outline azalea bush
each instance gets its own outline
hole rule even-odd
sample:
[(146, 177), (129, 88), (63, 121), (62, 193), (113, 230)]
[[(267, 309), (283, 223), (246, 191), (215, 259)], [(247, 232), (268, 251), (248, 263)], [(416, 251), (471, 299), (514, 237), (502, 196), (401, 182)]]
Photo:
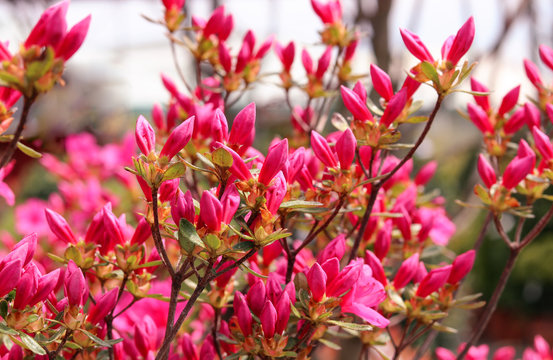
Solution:
[[(490, 104), (488, 88), (470, 75), (476, 64), (465, 58), (476, 33), (472, 17), (454, 35), (447, 37), (439, 54), (431, 54), (419, 36), (403, 28), (399, 32), (408, 52), (419, 61), (405, 73), (403, 82), (395, 88), (388, 74), (373, 63), (365, 67), (369, 77), (352, 71), (360, 33), (343, 22), (341, 2), (311, 0), (311, 6), (322, 22), (319, 32), (322, 55), (316, 57), (293, 42), (283, 44), (273, 37), (260, 41), (251, 30), (244, 34), (241, 46), (234, 48), (228, 39), (234, 29), (233, 16), (221, 5), (206, 19), (184, 13), (184, 0), (162, 0), (164, 13), (145, 17), (168, 33), (168, 47), (186, 49), (195, 68), (194, 77), (184, 71), (176, 58), (179, 78), (161, 77), (169, 100), (137, 118), (135, 128), (119, 143), (99, 145), (90, 134), (76, 134), (65, 139), (66, 154), (60, 158), (23, 144), (21, 136), (34, 102), (62, 84), (66, 63), (84, 42), (91, 18), (87, 17), (69, 29), (65, 21), (69, 0), (46, 9), (23, 44), (14, 47), (0, 41), (0, 141), (4, 142), (0, 163), (0, 193), (6, 207), (15, 205), (17, 197), (3, 180), (18, 164), (12, 157), (17, 150), (35, 158), (56, 180), (58, 189), (46, 200), (28, 199), (15, 206), (17, 238), (2, 237), (5, 249), (0, 258), (0, 356), (4, 359), (256, 359), (324, 357), (324, 348), (340, 349), (340, 339), (356, 339), (361, 346), (360, 358), (398, 359), (409, 349), (409, 359), (426, 357), (438, 332), (456, 332), (444, 323), (454, 308), (481, 312), (478, 321), (459, 349), (437, 348), (432, 356), (441, 359), (520, 359), (510, 345), (492, 352), (478, 340), (488, 324), (519, 254), (541, 233), (553, 215), (548, 189), (553, 177), (553, 146), (550, 133), (553, 116), (553, 92), (529, 60), (523, 66), (536, 91), (524, 104), (518, 85), (506, 94), (499, 105)], [(445, 210), (445, 200), (427, 185), (440, 164), (431, 160), (415, 171), (412, 160), (449, 97), (472, 96), (463, 114), (482, 132), (482, 146), (476, 169), (481, 179), (473, 188), (480, 202), (458, 203), (485, 212), (486, 219), (470, 251), (455, 255), (446, 247), (456, 228)], [(256, 103), (249, 103), (230, 119), (229, 110), (266, 77), (261, 62), (272, 51), (282, 63), (277, 79), (293, 132), (288, 138), (275, 137), (266, 150), (253, 147), (256, 136)], [(510, 255), (489, 302), (459, 289), (471, 269), (489, 227), (495, 227)], [(523, 359), (551, 359), (553, 355), (546, 341), (538, 335), (533, 346), (519, 352)], [(435, 99), (426, 113), (417, 95), (421, 85), (432, 89)], [(400, 142), (405, 123), (419, 127), (414, 143)], [(541, 60), (553, 71), (553, 50), (543, 44), (539, 49)], [(524, 226), (543, 203), (549, 210), (531, 226)], [(513, 231), (506, 231), (502, 219), (516, 219)], [(15, 133), (6, 131), (17, 116)], [(291, 67), (303, 69), (299, 78)]]

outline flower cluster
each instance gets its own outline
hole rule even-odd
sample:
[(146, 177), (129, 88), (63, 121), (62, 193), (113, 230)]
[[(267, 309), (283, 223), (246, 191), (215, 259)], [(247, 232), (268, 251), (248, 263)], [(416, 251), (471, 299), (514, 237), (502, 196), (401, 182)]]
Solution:
[[(139, 115), (134, 130), (119, 144), (98, 145), (90, 134), (73, 135), (64, 141), (67, 157), (45, 154), (39, 162), (56, 181), (58, 189), (46, 200), (28, 199), (15, 205), (15, 230), (24, 238), (19, 241), (2, 234), (2, 243), (10, 250), (0, 256), (0, 358), (5, 359), (170, 359), (309, 358), (318, 347), (339, 348), (336, 337), (352, 337), (361, 342), (364, 354), (373, 351), (396, 359), (419, 339), (438, 331), (453, 331), (442, 323), (453, 308), (472, 309), (483, 306), (478, 294), (460, 295), (459, 288), (474, 264), (479, 245), (458, 255), (446, 249), (456, 227), (445, 212), (445, 200), (429, 185), (439, 165), (434, 160), (416, 167), (414, 155), (427, 136), (444, 100), (456, 91), (475, 65), (461, 61), (472, 44), (475, 31), (472, 17), (444, 42), (440, 59), (435, 59), (419, 37), (406, 29), (399, 32), (408, 50), (420, 62), (409, 70), (397, 92), (389, 75), (374, 63), (367, 68), (378, 104), (373, 104), (362, 75), (353, 74), (352, 64), (361, 34), (343, 22), (341, 1), (310, 0), (314, 11), (324, 25), (319, 37), (323, 48), (315, 62), (310, 48), (300, 51), (304, 77), (292, 76), (297, 44), (283, 45), (271, 37), (259, 44), (253, 31), (246, 32), (237, 52), (232, 47), (233, 16), (221, 5), (206, 20), (184, 13), (185, 0), (163, 0), (163, 19), (153, 21), (166, 28), (171, 47), (184, 46), (195, 66), (195, 86), (180, 72), (178, 81), (162, 74), (160, 78), (169, 96), (165, 106), (154, 105), (150, 120)], [(533, 215), (535, 202), (552, 200), (546, 192), (553, 177), (553, 145), (540, 112), (553, 119), (553, 100), (532, 63), (525, 61), (528, 76), (538, 91), (538, 101), (518, 106), (520, 86), (507, 93), (497, 111), (490, 104), (486, 86), (471, 78), (475, 104), (467, 105), (468, 117), (483, 134), (484, 153), (479, 155), (477, 169), (485, 186), (476, 185), (475, 191), (489, 214), (481, 238), (492, 220), (512, 254), (500, 283), (471, 339), (457, 350), (460, 358), (485, 359), (489, 354), (487, 345), (474, 346), (489, 319), (518, 254), (539, 234), (553, 215), (552, 209), (523, 237), (524, 220)], [(16, 164), (11, 159), (16, 147), (32, 156), (41, 156), (18, 141), (30, 107), (36, 98), (62, 82), (65, 63), (80, 47), (88, 30), (90, 16), (68, 30), (65, 18), (70, 2), (64, 1), (47, 9), (15, 56), (0, 41), (0, 140), (11, 141), (0, 162), (0, 196), (12, 207), (17, 197), (4, 181)], [(282, 66), (278, 75), (290, 116), (292, 134), (287, 138), (273, 138), (265, 152), (255, 146), (257, 111), (255, 102), (245, 106), (230, 119), (230, 109), (265, 76), (261, 62), (273, 49)], [(438, 97), (429, 115), (420, 115), (421, 106), (416, 97), (420, 84), (431, 85)], [(537, 336), (534, 347), (525, 351), (522, 359), (550, 359), (551, 351), (543, 338)], [(2, 134), (13, 120), (17, 98), (24, 97), (20, 128), (13, 137)], [(413, 145), (399, 143), (406, 122), (424, 127)], [(514, 238), (509, 238), (500, 221), (506, 213), (520, 218)], [(330, 115), (331, 105), (338, 96), (349, 113)], [(513, 347), (497, 349), (493, 359), (514, 359)], [(553, 52), (543, 45), (540, 49), (541, 59), (551, 68)], [(532, 136), (518, 142), (515, 154), (510, 143), (520, 138), (525, 124)], [(439, 347), (435, 355), (440, 359), (455, 359), (453, 352)], [(335, 131), (325, 133), (329, 119)], [(297, 89), (304, 97), (291, 97)]]

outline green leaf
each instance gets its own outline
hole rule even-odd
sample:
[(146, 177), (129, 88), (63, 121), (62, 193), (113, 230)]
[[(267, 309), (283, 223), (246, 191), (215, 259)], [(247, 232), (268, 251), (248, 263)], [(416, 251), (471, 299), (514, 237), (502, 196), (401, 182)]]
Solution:
[(19, 336), (24, 347), (36, 354), (39, 355), (45, 355), (47, 354), (43, 347), (34, 339), (28, 335), (24, 333), (19, 333)]
[(209, 248), (215, 250), (219, 249), (221, 245), (221, 241), (218, 236), (217, 236), (213, 234), (208, 234), (204, 239), (206, 243)]
[(350, 330), (363, 331), (369, 331), (373, 329), (374, 328), (370, 325), (366, 324), (360, 324), (341, 321), (335, 320), (328, 320), (327, 323), (339, 326), (340, 327), (345, 328)]
[(159, 266), (163, 264), (164, 263), (160, 260), (155, 260), (157, 261), (153, 261), (142, 264), (137, 267), (138, 269), (143, 268), (155, 266)]
[(428, 118), (427, 116), (412, 116), (414, 117), (410, 117), (404, 122), (407, 123), (411, 123), (413, 124), (425, 122), (429, 119)]
[(346, 119), (339, 113), (334, 113), (331, 120), (332, 125), (338, 130), (340, 131), (344, 131), (349, 128), (349, 125)]
[(19, 333), (15, 330), (7, 326), (6, 324), (0, 323), (0, 333), (17, 336)]
[(286, 232), (285, 233), (286, 229), (279, 229), (281, 230), (275, 232), (264, 238), (262, 242), (260, 242), (260, 246), (265, 246), (269, 245), (275, 241), (284, 238), (291, 236), (292, 236), (292, 233)]
[(181, 247), (186, 253), (192, 253), (196, 245), (203, 248), (204, 245), (201, 239), (197, 233), (195, 226), (191, 222), (182, 217), (179, 223), (178, 240)]
[(4, 300), (1, 300), (0, 303), (0, 317), (4, 318), (4, 320), (7, 316), (8, 312), (8, 302)]
[(489, 205), (491, 204), (491, 200), (490, 196), (488, 192), (482, 185), (478, 184), (476, 184), (474, 188), (474, 191), (475, 193), (480, 199), (484, 204)]
[(24, 154), (32, 158), (41, 158), (42, 156), (42, 154), (27, 146), (20, 142), (17, 142), (17, 146), (19, 150), (23, 152)]
[(318, 339), (318, 341), (324, 345), (330, 348), (338, 351), (342, 349), (339, 345), (329, 340), (322, 338)]
[(233, 164), (233, 159), (232, 155), (224, 148), (220, 148), (213, 151), (212, 156), (212, 160), (214, 164), (220, 167), (225, 168), (230, 168)]
[(186, 165), (185, 164), (181, 162), (177, 162), (177, 163), (172, 164), (165, 172), (163, 176), (163, 181), (170, 180), (182, 177), (185, 173), (186, 169)]
[(103, 347), (112, 347), (113, 345), (123, 341), (123, 338), (114, 339), (110, 340), (104, 340), (83, 329), (79, 329), (78, 331), (80, 331), (84, 333), (90, 339), (97, 344)]
[(254, 248), (255, 244), (253, 241), (242, 241), (244, 242), (240, 242), (233, 246), (232, 249), (236, 251), (241, 251), (246, 252)]
[(439, 88), (441, 88), (439, 76), (436, 69), (433, 64), (430, 63), (426, 61), (423, 61), (421, 65), (421, 69), (423, 73), (427, 77)]
[(322, 203), (314, 201), (296, 200), (291, 200), (293, 201), (288, 201), (281, 203), (280, 208), (283, 209), (305, 209), (322, 207), (323, 205)]
[(263, 275), (256, 272), (244, 264), (241, 264), (240, 267), (243, 271), (244, 270), (249, 273), (257, 277), (265, 279), (268, 279), (268, 276)]
[(202, 162), (205, 164), (210, 168), (214, 168), (215, 166), (212, 161), (205, 156), (199, 153), (196, 153), (197, 158)]

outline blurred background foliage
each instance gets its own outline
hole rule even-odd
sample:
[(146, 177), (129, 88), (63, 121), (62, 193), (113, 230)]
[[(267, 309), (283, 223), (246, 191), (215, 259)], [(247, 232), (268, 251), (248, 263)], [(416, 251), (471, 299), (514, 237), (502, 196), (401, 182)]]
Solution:
[[(139, 16), (145, 14), (153, 18), (161, 18), (161, 0), (73, 0), (68, 22), (92, 12), (93, 20), (88, 39), (69, 65), (64, 77), (68, 85), (57, 88), (39, 101), (33, 109), (32, 118), (25, 134), (27, 143), (42, 151), (62, 156), (64, 138), (73, 133), (90, 132), (101, 145), (118, 140), (133, 127), (137, 114), (149, 114), (153, 102), (163, 103), (169, 99), (158, 78), (161, 71), (177, 79), (164, 30), (147, 22)], [(480, 62), (474, 75), (492, 90), (493, 105), (510, 89), (521, 83), (523, 96), (534, 97), (522, 67), (522, 59), (526, 57), (539, 64), (537, 54), (538, 44), (553, 45), (553, 3), (549, 0), (498, 0), (492, 1), (444, 0), (343, 0), (346, 22), (358, 27), (363, 35), (355, 67), (358, 73), (367, 74), (370, 62), (390, 72), (395, 83), (401, 81), (414, 61), (403, 48), (399, 36), (398, 27), (405, 27), (420, 35), (433, 53), (438, 53), (441, 42), (472, 14), (476, 23), (476, 38), (468, 57)], [(448, 211), (459, 229), (450, 246), (453, 251), (460, 252), (471, 248), (480, 231), (485, 215), (482, 210), (457, 206), (455, 199), (477, 204), (472, 192), (475, 181), (476, 155), (480, 148), (481, 134), (457, 112), (465, 111), (466, 103), (475, 101), (467, 95), (458, 94), (451, 97), (432, 130), (430, 139), (417, 153), (416, 168), (432, 158), (438, 161), (438, 171), (431, 183), (446, 198)], [(542, 235), (522, 253), (484, 340), (500, 345), (506, 341), (530, 342), (535, 333), (541, 333), (551, 344), (553, 336), (553, 225), (549, 225)], [(314, 51), (322, 51), (321, 47), (309, 45), (317, 41), (317, 31), (321, 26), (310, 7), (309, 0), (187, 0), (187, 11), (206, 17), (214, 7), (224, 4), (235, 17), (234, 39), (238, 44), (247, 29), (252, 28), (260, 40), (273, 32), (282, 44), (294, 39), (300, 49), (305, 46)], [(227, 112), (229, 118), (250, 101), (257, 101), (258, 107), (256, 146), (264, 151), (274, 135), (286, 136), (291, 133), (290, 115), (283, 104), (284, 98), (275, 78), (268, 77), (266, 81), (244, 96), (243, 100)], [(493, 231), (489, 231), (466, 286), (489, 299), (509, 252)], [(11, 48), (21, 41), (43, 9), (52, 2), (43, 0), (0, 0), (0, 40), (11, 40)], [(38, 163), (19, 154), (18, 165), (7, 181), (19, 195), (18, 204), (32, 197), (44, 199), (57, 190), (55, 180)], [(0, 203), (0, 228), (14, 232), (14, 212)], [(466, 331), (470, 330), (470, 318), (465, 311), (451, 317), (452, 325)], [(265, 73), (278, 71), (280, 64), (272, 54), (262, 67)], [(414, 137), (417, 126), (403, 129), (403, 143)], [(529, 228), (551, 204), (541, 202), (535, 219), (525, 224)], [(453, 345), (456, 336), (442, 335), (438, 343)], [(297, 57), (293, 73), (302, 76), (301, 66)], [(185, 69), (188, 61), (183, 50), (178, 56)], [(422, 99), (432, 99), (432, 92), (422, 90)], [(333, 111), (342, 111), (340, 102), (336, 100)], [(544, 77), (550, 81), (553, 74), (543, 71)]]

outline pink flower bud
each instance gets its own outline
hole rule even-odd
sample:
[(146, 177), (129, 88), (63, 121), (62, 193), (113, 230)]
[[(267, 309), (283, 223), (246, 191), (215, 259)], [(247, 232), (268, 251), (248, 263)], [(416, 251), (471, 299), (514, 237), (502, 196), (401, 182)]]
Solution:
[(314, 263), (310, 269), (307, 274), (307, 280), (309, 287), (310, 292), (311, 290), (312, 297), (315, 302), (320, 302), (323, 298), (325, 294), (326, 290), (327, 275), (326, 274), (318, 263)]
[(329, 259), (334, 258), (341, 259), (345, 253), (346, 249), (346, 240), (344, 234), (340, 234), (329, 243), (325, 247), (320, 253), (316, 261), (322, 264)]
[(169, 77), (162, 73), (161, 75), (161, 79), (164, 86), (167, 90), (173, 97), (177, 98), (179, 94), (179, 92), (175, 84)]
[(164, 181), (161, 185), (159, 189), (158, 198), (161, 203), (166, 202), (171, 200), (174, 198), (179, 187), (179, 178), (178, 178), (170, 180)]
[(512, 114), (505, 124), (503, 128), (506, 134), (513, 134), (520, 130), (520, 128), (524, 125), (525, 117), (525, 111), (524, 107), (521, 107)]
[(393, 225), (391, 221), (386, 221), (384, 226), (379, 230), (375, 241), (374, 248), (374, 252), (377, 257), (381, 260), (385, 257), (389, 250), (391, 245), (392, 231)]
[(351, 112), (354, 118), (363, 121), (373, 121), (373, 116), (369, 111), (366, 105), (361, 98), (357, 93), (349, 89), (344, 86), (341, 86), (341, 91), (342, 99), (346, 108)]
[(327, 276), (326, 281), (328, 284), (334, 281), (340, 272), (340, 264), (338, 258), (334, 257), (328, 259), (323, 263), (322, 263), (321, 267), (326, 275)]
[(183, 194), (182, 191), (178, 190), (176, 195), (171, 202), (171, 213), (173, 220), (175, 224), (179, 224), (181, 218), (184, 218), (190, 222), (194, 224), (195, 216), (195, 210), (192, 196), (190, 190)]
[(540, 127), (541, 119), (541, 114), (539, 109), (532, 103), (528, 102), (524, 105), (524, 109), (526, 118), (526, 122), (527, 126), (531, 129), (534, 127)]
[[(475, 101), (484, 111), (488, 112), (490, 109), (489, 96), (487, 95), (481, 96), (477, 95), (473, 95)], [(490, 91), (489, 90), (486, 86), (479, 82), (473, 77), (471, 77), (471, 90), (477, 92), (487, 93)]]
[(23, 360), (24, 358), (24, 354), (23, 350), (19, 345), (13, 344), (9, 352), (8, 356), (3, 359), (10, 360)]
[(531, 157), (532, 159), (532, 169), (535, 165), (536, 155), (528, 143), (523, 139), (521, 139), (519, 143), (519, 147), (518, 148), (516, 157), (522, 158), (527, 157)]
[[(131, 239), (130, 242), (131, 245), (139, 245), (144, 243), (151, 235), (151, 228), (149, 224), (145, 218), (141, 218), (138, 223)], [(173, 210), (172, 207), (171, 210)]]
[(553, 158), (553, 146), (548, 136), (541, 131), (538, 127), (534, 127), (532, 130), (533, 137), (537, 148), (540, 153), (545, 161), (548, 161)]
[(315, 75), (317, 79), (322, 79), (325, 73), (329, 66), (332, 53), (332, 47), (328, 45), (325, 51), (321, 56), (318, 61), (317, 70)]
[(215, 116), (214, 120), (211, 125), (211, 135), (214, 140), (219, 142), (226, 141), (228, 137), (228, 122), (224, 114), (219, 107), (215, 111)]
[(277, 320), (277, 313), (275, 308), (272, 303), (268, 300), (266, 300), (260, 315), (261, 324), (265, 338), (270, 339), (274, 337)]
[(276, 309), (278, 316), (275, 328), (275, 330), (278, 334), (282, 334), (286, 330), (288, 323), (291, 311), (289, 295), (285, 292), (282, 292), (279, 298), (276, 303)]
[(323, 4), (323, 3), (317, 0), (311, 0), (311, 4), (317, 16), (321, 19), (324, 24), (333, 24), (341, 21), (342, 15), (342, 10), (340, 1), (335, 0), (331, 0)]
[(473, 266), (476, 254), (474, 250), (470, 250), (466, 252), (457, 256), (455, 260), (453, 261), (450, 275), (448, 279), (448, 283), (452, 284), (456, 284), (461, 280), (469, 273)]
[(370, 250), (366, 250), (364, 261), (370, 267), (372, 271), (373, 277), (378, 281), (384, 286), (386, 286), (388, 282), (386, 277), (385, 272), (380, 259), (372, 252)]
[(38, 278), (37, 289), (35, 293), (33, 294), (31, 299), (28, 304), (29, 306), (33, 306), (37, 303), (45, 300), (49, 295), (55, 288), (59, 280), (61, 272), (61, 269), (57, 269), (45, 275)]
[(282, 45), (277, 42), (275, 44), (275, 52), (283, 65), (284, 69), (289, 72), (293, 63), (295, 54), (295, 46), (293, 41), (290, 41), (286, 47), (282, 47)]
[(430, 161), (421, 168), (417, 174), (415, 178), (415, 184), (420, 185), (426, 185), (434, 175), (436, 171), (437, 167), (437, 162), (435, 161)]
[(517, 103), (520, 91), (520, 85), (511, 90), (503, 97), (502, 102), (498, 111), (498, 116), (503, 116), (507, 113), (512, 110)]
[(494, 130), (489, 120), (488, 116), (481, 108), (469, 103), (467, 106), (468, 114), (470, 119), (477, 128), (484, 134), (489, 133), (493, 133)]
[(64, 293), (68, 300), (69, 305), (74, 306), (83, 306), (86, 302), (88, 295), (88, 286), (85, 280), (82, 271), (71, 259), (67, 265), (67, 269), (65, 273), (64, 288)]
[(214, 149), (223, 148), (229, 152), (233, 158), (233, 163), (229, 171), (237, 178), (241, 180), (247, 180), (253, 177), (252, 176), (247, 166), (244, 161), (237, 152), (226, 146), (218, 142), (214, 143)]
[[(363, 104), (366, 104), (367, 102), (367, 93), (365, 88), (362, 82), (360, 80), (358, 81), (357, 81), (352, 90), (354, 93), (358, 95)], [(370, 114), (371, 116), (373, 115), (371, 114)]]
[(22, 259), (15, 259), (11, 261), (6, 263), (5, 263), (0, 271), (0, 279), (4, 279), (0, 283), (0, 299), (6, 295), (16, 287), (19, 282), (21, 277), (22, 265)]
[(491, 188), (496, 182), (496, 177), (495, 172), (493, 168), (488, 162), (483, 154), (480, 154), (479, 156), (477, 168), (480, 176), (486, 186), (486, 187)]
[(36, 266), (29, 266), (20, 279), (16, 287), (16, 294), (13, 305), (15, 309), (23, 310), (29, 303), (33, 295), (37, 292), (39, 274)]
[(419, 254), (415, 253), (403, 262), (396, 274), (393, 281), (393, 285), (396, 289), (400, 289), (406, 286), (411, 280), (414, 276), (417, 271), (419, 260)]
[(96, 304), (91, 303), (90, 307), (86, 321), (92, 324), (97, 324), (101, 322), (113, 309), (117, 303), (118, 293), (118, 289), (117, 287), (101, 295), (95, 299)]
[(327, 281), (326, 290), (327, 296), (332, 297), (338, 297), (342, 295), (348, 291), (353, 288), (358, 279), (363, 268), (363, 262), (361, 259), (357, 259), (346, 266), (336, 277), (332, 282)]
[(166, 156), (169, 160), (171, 159), (186, 146), (186, 144), (190, 141), (194, 127), (194, 121), (195, 117), (193, 116), (186, 120), (174, 129), (170, 134), (167, 140), (160, 153), (160, 156)]
[(103, 249), (107, 251), (112, 250), (115, 245), (119, 244), (121, 245), (125, 243), (125, 235), (119, 220), (113, 213), (110, 208), (104, 206), (103, 212), (104, 226), (106, 239), (106, 243), (107, 249)]
[(265, 196), (267, 201), (266, 204), (268, 210), (274, 215), (277, 213), (279, 208), (287, 193), (287, 183), (284, 175), (282, 171), (279, 171), (272, 182), (270, 187), (268, 188)]
[(2, 268), (6, 263), (17, 259), (21, 260), (22, 264), (22, 268), (26, 267), (32, 259), (36, 250), (37, 244), (37, 233), (32, 233), (25, 237), (13, 247), (12, 251), (5, 256), (0, 263), (0, 268)]
[(190, 360), (199, 360), (198, 352), (196, 346), (193, 342), (190, 334), (186, 333), (183, 333), (181, 337), (181, 348), (184, 358)]
[(66, 18), (65, 20), (69, 4), (69, 0), (65, 0), (54, 5), (45, 10), (32, 30), (24, 44), (25, 48), (28, 48), (33, 45), (38, 45), (39, 47), (46, 46), (51, 46), (55, 49), (59, 45), (66, 33), (67, 27)]
[(157, 102), (153, 106), (151, 115), (155, 125), (159, 130), (165, 130), (164, 115), (163, 111), (161, 107)]
[(546, 113), (551, 123), (553, 123), (553, 104), (546, 104)]
[(135, 135), (136, 142), (140, 150), (144, 155), (148, 155), (149, 153), (155, 149), (155, 133), (153, 129), (147, 120), (141, 115), (137, 119)]
[(393, 89), (391, 80), (388, 74), (381, 69), (377, 66), (371, 63), (370, 68), (370, 73), (374, 89), (379, 95), (387, 101), (389, 101), (393, 95)]
[(552, 70), (553, 70), (553, 49), (543, 44), (539, 46), (539, 54), (542, 61)]
[(252, 145), (255, 137), (256, 104), (252, 102), (238, 113), (235, 118), (228, 138), (228, 143), (231, 145), (239, 145), (240, 147), (237, 151), (238, 154), (243, 155), (246, 150)]
[(73, 26), (69, 32), (65, 36), (63, 40), (59, 46), (56, 50), (57, 57), (61, 57), (66, 61), (73, 56), (76, 51), (80, 48), (88, 32), (89, 27), (91, 19), (91, 15), (89, 15)]
[(223, 213), (223, 209), (221, 204), (219, 200), (209, 191), (204, 191), (201, 198), (200, 203), (200, 218), (201, 222), (207, 226), (209, 230), (214, 231), (219, 231), (221, 228), (221, 224)]
[(515, 349), (511, 346), (503, 346), (505, 347), (498, 348), (495, 352), (493, 356), (492, 360), (514, 360), (515, 358), (516, 353)]
[(355, 156), (355, 152), (357, 145), (356, 139), (351, 130), (347, 128), (338, 139), (336, 143), (336, 150), (337, 156), (339, 160), (341, 169), (345, 170), (350, 168)]
[(224, 70), (227, 74), (231, 72), (232, 68), (232, 61), (230, 53), (224, 42), (220, 42), (219, 44), (218, 51), (219, 61)]
[(347, 62), (351, 60), (355, 54), (357, 47), (359, 43), (359, 35), (357, 31), (355, 34), (355, 39), (350, 42), (346, 47), (344, 53), (344, 61)]
[(473, 41), (475, 33), (475, 29), (473, 17), (471, 16), (458, 31), (454, 39), (448, 52), (447, 53), (446, 60), (450, 61), (454, 65), (456, 65), (460, 59), (469, 49)]
[(278, 172), (282, 170), (285, 165), (286, 161), (288, 157), (288, 140), (285, 138), (269, 149), (268, 154), (264, 161), (259, 174), (258, 178), (258, 182), (269, 185), (272, 179), (276, 176)]
[(434, 64), (434, 59), (424, 44), (419, 37), (419, 36), (405, 29), (400, 29), (400, 33), (405, 44), (408, 50), (412, 54), (421, 61), (427, 61)]
[(523, 158), (515, 157), (507, 166), (504, 172), (502, 182), (503, 186), (508, 189), (511, 189), (515, 187), (532, 171), (533, 167), (533, 160), (531, 156), (528, 156)]
[(382, 124), (386, 127), (389, 127), (401, 114), (406, 104), (407, 100), (407, 89), (402, 89), (392, 97), (388, 103), (385, 110), (383, 115), (380, 120), (380, 124)]
[(155, 323), (150, 316), (146, 314), (145, 316), (141, 318), (141, 322), (135, 324), (134, 329), (134, 341), (137, 349), (144, 358), (148, 358), (148, 353), (157, 349), (156, 339), (157, 341), (157, 327)]
[(333, 153), (325, 138), (316, 131), (311, 131), (311, 144), (313, 151), (319, 160), (328, 167), (334, 168), (338, 165)]
[(245, 337), (250, 336), (252, 332), (252, 316), (250, 310), (242, 293), (236, 291), (234, 296), (234, 300), (233, 304), (234, 312), (237, 317), (238, 323), (241, 330)]
[(436, 291), (444, 285), (447, 281), (451, 272), (452, 265), (448, 265), (440, 268), (434, 269), (431, 271), (422, 279), (416, 292), (416, 296), (425, 297)]
[(457, 358), (456, 357), (451, 351), (447, 349), (442, 347), (438, 347), (435, 351), (435, 353), (437, 360), (454, 360)]
[[(235, 72), (237, 73), (241, 73), (245, 68), (247, 64), (252, 57), (252, 53), (253, 49), (251, 43), (244, 41), (240, 50), (237, 56), (237, 59), (235, 68)], [(249, 31), (246, 35), (247, 37), (247, 34), (251, 33), (251, 31)]]
[(531, 83), (538, 89), (539, 89), (543, 87), (543, 83), (541, 79), (541, 76), (537, 67), (533, 62), (527, 59), (524, 59), (524, 66), (526, 74)]
[(207, 38), (211, 35), (216, 34), (222, 30), (225, 20), (225, 14), (224, 16), (225, 6), (218, 6), (213, 12), (211, 16), (208, 20), (203, 30), (203, 36)]
[(415, 284), (419, 283), (427, 276), (428, 272), (423, 262), (421, 260), (418, 265), (417, 271), (414, 276), (412, 280)]
[(314, 70), (313, 69), (313, 61), (309, 53), (304, 49), (302, 49), (302, 54), (301, 58), (303, 66), (307, 74), (308, 75), (309, 75), (313, 74)]
[(240, 203), (240, 196), (234, 184), (229, 184), (226, 188), (224, 193), (221, 199), (222, 209), (222, 222), (229, 225)]
[(246, 298), (248, 303), (249, 307), (256, 316), (260, 316), (262, 310), (266, 300), (266, 290), (265, 286), (261, 280), (257, 280), (253, 286), (249, 290)]
[(45, 212), (46, 219), (51, 230), (59, 239), (67, 243), (76, 244), (77, 240), (74, 235), (65, 219), (59, 214), (47, 208), (46, 207)]

